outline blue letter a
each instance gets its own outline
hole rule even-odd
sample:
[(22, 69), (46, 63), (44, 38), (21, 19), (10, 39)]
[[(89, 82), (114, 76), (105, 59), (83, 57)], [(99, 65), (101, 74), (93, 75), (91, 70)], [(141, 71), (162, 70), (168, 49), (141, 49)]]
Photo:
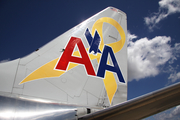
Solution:
[[(126, 83), (125, 82), (119, 67), (114, 54), (111, 47), (105, 45), (104, 47), (103, 54), (102, 54), (100, 63), (99, 68), (97, 74), (97, 76), (102, 77), (104, 78), (105, 74), (105, 72), (106, 70), (114, 72), (116, 72), (120, 82)], [(108, 54), (109, 52), (110, 54), (110, 56), (112, 60), (114, 66), (111, 66), (107, 64)]]

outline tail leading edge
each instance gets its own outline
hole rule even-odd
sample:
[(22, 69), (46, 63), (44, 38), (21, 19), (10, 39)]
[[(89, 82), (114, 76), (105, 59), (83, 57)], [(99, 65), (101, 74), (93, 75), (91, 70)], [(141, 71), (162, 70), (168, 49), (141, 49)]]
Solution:
[(122, 102), (126, 101), (127, 97), (127, 43), (126, 39), (127, 29), (127, 25), (126, 14), (115, 8), (109, 7), (95, 15), (78, 25), (56, 38), (38, 50), (23, 58), (0, 64), (0, 94), (5, 95), (24, 97), (32, 97), (52, 100), (67, 103), (74, 103), (82, 105), (106, 107)]

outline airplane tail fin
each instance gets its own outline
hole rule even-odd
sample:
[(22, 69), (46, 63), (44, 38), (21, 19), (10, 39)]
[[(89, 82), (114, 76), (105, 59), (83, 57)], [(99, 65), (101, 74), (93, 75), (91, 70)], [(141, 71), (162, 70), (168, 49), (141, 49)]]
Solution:
[(21, 97), (37, 98), (46, 99), (67, 103), (73, 103), (83, 105), (92, 106), (107, 107), (122, 102), (126, 101), (127, 97), (127, 44), (126, 37), (127, 31), (126, 14), (115, 8), (109, 7), (83, 22), (61, 35), (42, 47), (38, 50), (23, 58), (0, 64), (0, 94), (15, 95)]

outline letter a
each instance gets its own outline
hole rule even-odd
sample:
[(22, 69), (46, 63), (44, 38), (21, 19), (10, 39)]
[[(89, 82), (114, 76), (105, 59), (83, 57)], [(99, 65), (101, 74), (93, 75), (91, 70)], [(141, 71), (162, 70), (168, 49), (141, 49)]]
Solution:
[[(88, 75), (91, 75), (96, 76), (95, 72), (92, 65), (87, 53), (85, 48), (80, 38), (72, 37), (71, 38), (65, 49), (65, 50), (62, 55), (58, 63), (55, 68), (56, 69), (62, 70), (66, 70), (68, 66), (69, 62), (71, 62), (79, 64), (83, 64), (85, 67)], [(81, 55), (81, 58), (79, 57), (72, 56), (72, 54), (76, 44), (77, 44), (79, 51)]]
[[(104, 48), (100, 63), (98, 71), (97, 76), (102, 77), (104, 78), (106, 70), (114, 72), (116, 72), (120, 82), (126, 83), (125, 82), (121, 72), (117, 62), (115, 56), (111, 47), (105, 45)], [(107, 64), (108, 54), (109, 52), (110, 54), (110, 56), (112, 60), (114, 66), (111, 66)]]

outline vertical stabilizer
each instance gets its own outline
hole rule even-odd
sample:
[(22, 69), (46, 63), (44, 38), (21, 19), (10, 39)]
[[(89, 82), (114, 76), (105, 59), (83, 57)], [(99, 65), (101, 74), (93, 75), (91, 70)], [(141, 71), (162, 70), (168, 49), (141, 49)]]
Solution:
[(126, 35), (127, 33), (126, 14), (115, 8), (109, 7), (95, 15), (78, 25), (61, 35), (42, 47), (38, 50), (23, 58), (15, 60), (14, 61), (0, 64), (0, 90), (1, 94), (12, 95), (23, 97), (47, 99), (59, 102), (92, 106), (107, 107), (122, 102), (126, 101), (127, 97), (127, 46)]

